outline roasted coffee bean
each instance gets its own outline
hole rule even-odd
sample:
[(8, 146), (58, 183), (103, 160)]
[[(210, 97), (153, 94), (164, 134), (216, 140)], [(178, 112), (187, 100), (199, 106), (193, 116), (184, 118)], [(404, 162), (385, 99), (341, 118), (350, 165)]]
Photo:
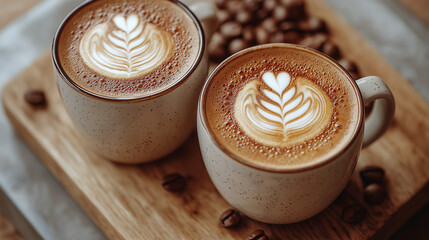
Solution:
[(351, 72), (358, 73), (358, 69), (355, 63), (345, 58), (343, 58), (339, 60), (338, 59), (338, 63), (344, 67), (348, 72)]
[(273, 10), (272, 14), (273, 18), (278, 22), (281, 22), (287, 19), (288, 17), (288, 9), (284, 6), (278, 6)]
[(376, 205), (382, 203), (385, 198), (386, 198), (387, 194), (387, 192), (385, 186), (382, 184), (376, 183), (372, 183), (364, 187), (364, 201), (371, 205)]
[(264, 20), (261, 24), (261, 25), (268, 33), (272, 33), (276, 32), (278, 28), (277, 29), (277, 24), (275, 20), (273, 19), (275, 18), (268, 18)]
[(225, 38), (229, 39), (237, 37), (242, 33), (242, 25), (234, 21), (230, 21), (225, 23), (220, 27), (220, 32)]
[(226, 0), (214, 0), (215, 5), (219, 8), (224, 8), (225, 6), (225, 4)]
[(295, 22), (287, 21), (283, 21), (285, 22), (281, 22), (279, 25), (280, 30), (284, 31), (282, 32), (295, 31), (299, 29), (298, 27), (298, 24)]
[(263, 230), (257, 230), (248, 235), (249, 236), (245, 239), (248, 240), (269, 240), (269, 238), (265, 233)]
[(303, 21), (299, 22), (299, 27), (302, 31), (307, 32), (322, 32), (326, 31), (326, 25), (324, 21), (319, 18), (315, 17), (311, 17)]
[(320, 50), (324, 43), (328, 40), (328, 36), (327, 35), (322, 33), (318, 33), (318, 34), (308, 36), (298, 43), (301, 45), (302, 45), (318, 50)]
[(338, 59), (340, 56), (339, 48), (333, 43), (329, 41), (328, 41), (324, 43), (321, 49), (322, 52), (335, 59)]
[(269, 38), (269, 34), (268, 33), (265, 29), (261, 27), (257, 27), (255, 30), (255, 32), (256, 40), (257, 44), (263, 44), (268, 43)]
[(226, 0), (225, 6), (226, 10), (227, 10), (231, 13), (235, 14), (236, 13), (240, 10), (244, 9), (245, 7), (244, 2), (241, 1), (243, 0), (228, 0), (227, 2)]
[(240, 38), (238, 38), (231, 41), (228, 46), (228, 50), (230, 54), (233, 54), (242, 50), (248, 47), (249, 47), (249, 43), (244, 40)]
[(244, 0), (244, 3), (247, 10), (255, 12), (256, 11), (262, 7), (262, 2), (264, 1), (260, 0)]
[(227, 42), (223, 35), (218, 32), (215, 32), (212, 37), (210, 41), (210, 44), (214, 43), (215, 45), (224, 46), (225, 46)]
[(225, 59), (228, 55), (227, 51), (226, 51), (225, 47), (218, 45), (216, 45), (212, 43), (211, 42), (208, 46), (209, 56), (210, 54), (210, 59), (214, 61), (219, 62)]
[(217, 18), (218, 20), (220, 24), (221, 24), (228, 21), (232, 20), (233, 15), (229, 12), (225, 10), (219, 10), (216, 12)]
[(269, 37), (269, 43), (281, 43), (285, 42), (284, 34), (281, 32), (276, 32), (272, 34)]
[(25, 93), (24, 98), (27, 103), (35, 107), (41, 107), (46, 105), (46, 100), (44, 92), (40, 90), (29, 90)]
[(383, 183), (384, 179), (385, 172), (384, 171), (382, 168), (375, 166), (367, 166), (360, 170), (360, 176), (364, 186), (366, 186), (372, 183), (379, 183), (379, 184)]
[(288, 19), (295, 20), (297, 20), (305, 18), (306, 15), (305, 10), (305, 6), (304, 0), (281, 0), (281, 4), (286, 7), (287, 7), (288, 11)]
[(284, 42), (289, 43), (296, 43), (300, 42), (302, 38), (300, 34), (297, 32), (291, 32), (293, 31), (284, 33)]
[(248, 42), (251, 43), (255, 42), (255, 35), (254, 28), (250, 26), (248, 26), (244, 28), (242, 33), (243, 35), (243, 39)]
[(251, 22), (252, 18), (252, 13), (246, 10), (241, 10), (236, 13), (235, 20), (241, 24), (247, 24)]
[(362, 221), (366, 218), (367, 214), (367, 212), (366, 208), (359, 204), (354, 204), (344, 208), (342, 212), (341, 217), (344, 221), (350, 224), (356, 224)]
[(173, 192), (177, 192), (183, 190), (186, 186), (186, 181), (184, 177), (177, 173), (172, 173), (174, 174), (171, 174), (164, 176), (163, 180), (162, 185), (165, 190)]
[(257, 18), (262, 21), (263, 20), (267, 17), (269, 16), (270, 12), (268, 10), (264, 9), (261, 9), (257, 11), (256, 14)]
[(263, 8), (269, 11), (273, 11), (278, 5), (276, 0), (266, 0), (264, 1), (263, 2)]
[(221, 226), (226, 228), (230, 228), (234, 227), (238, 225), (241, 219), (239, 212), (233, 209), (229, 209), (222, 213), (219, 220)]

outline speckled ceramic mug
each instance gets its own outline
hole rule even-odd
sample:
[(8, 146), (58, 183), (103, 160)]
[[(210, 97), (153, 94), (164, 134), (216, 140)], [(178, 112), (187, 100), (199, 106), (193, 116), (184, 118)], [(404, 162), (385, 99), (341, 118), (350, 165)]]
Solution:
[[(334, 201), (346, 186), (355, 168), (362, 146), (367, 146), (383, 134), (393, 118), (395, 105), (394, 99), (390, 90), (380, 78), (372, 76), (359, 79), (355, 82), (345, 69), (336, 62), (328, 57), (313, 50), (287, 44), (271, 44), (247, 49), (232, 56), (223, 62), (212, 72), (207, 81), (200, 96), (197, 117), (197, 127), (200, 147), (205, 165), (211, 179), (218, 191), (232, 206), (251, 218), (263, 222), (277, 224), (285, 224), (305, 220), (319, 213)], [(329, 64), (348, 80), (353, 90), (353, 98), (357, 98), (358, 110), (357, 119), (353, 119), (357, 123), (351, 137), (343, 148), (328, 158), (301, 166), (278, 169), (249, 161), (228, 150), (214, 133), (208, 122), (206, 108), (208, 91), (211, 87), (211, 82), (221, 69), (231, 63), (232, 67), (240, 61), (231, 62), (235, 59), (239, 59), (248, 52), (273, 46), (287, 48), (294, 48), (314, 54), (320, 62)], [(374, 101), (374, 110), (365, 121), (364, 114), (364, 104)], [(210, 99), (211, 105), (216, 100)]]
[[(184, 142), (195, 128), (195, 120), (198, 96), (208, 72), (208, 56), (205, 52), (206, 44), (206, 39), (210, 39), (211, 34), (216, 22), (215, 7), (211, 4), (200, 2), (191, 5), (189, 9), (183, 4), (174, 0), (170, 1), (181, 8), (194, 22), (198, 32), (199, 43), (197, 57), (189, 70), (177, 81), (173, 85), (149, 95), (141, 97), (123, 99), (119, 98), (113, 98), (95, 94), (79, 86), (66, 74), (59, 61), (58, 50), (58, 37), (65, 23), (71, 15), (90, 1), (84, 3), (69, 14), (60, 26), (55, 36), (53, 43), (52, 55), (55, 75), (59, 91), (65, 107), (76, 127), (95, 151), (105, 158), (112, 161), (130, 164), (142, 163), (156, 160), (172, 152)], [(203, 26), (206, 31), (204, 35)]]

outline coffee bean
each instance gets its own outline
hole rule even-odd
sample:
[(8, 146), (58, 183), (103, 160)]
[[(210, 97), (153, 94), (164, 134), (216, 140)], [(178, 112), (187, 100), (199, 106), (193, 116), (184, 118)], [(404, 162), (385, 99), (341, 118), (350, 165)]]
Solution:
[(338, 59), (340, 56), (339, 48), (333, 43), (329, 41), (328, 41), (324, 43), (321, 49), (322, 52), (335, 59)]
[(269, 43), (281, 43), (285, 42), (284, 34), (281, 32), (277, 32), (270, 35), (272, 36), (269, 36)]
[(228, 54), (224, 46), (213, 44), (215, 43), (210, 43), (208, 46), (209, 56), (210, 54), (210, 59), (214, 61), (219, 62), (225, 59), (228, 55)]
[(273, 19), (275, 18), (268, 18), (264, 20), (261, 24), (262, 27), (269, 33), (273, 33), (277, 31), (277, 24), (275, 20)]
[(212, 37), (210, 41), (210, 44), (212, 44), (212, 43), (216, 45), (225, 46), (227, 42), (223, 35), (218, 32), (215, 32)]
[(25, 93), (24, 98), (28, 104), (32, 105), (34, 107), (42, 107), (46, 105), (46, 101), (44, 92), (40, 90), (29, 90)]
[(382, 203), (385, 198), (386, 198), (387, 194), (387, 192), (385, 186), (381, 184), (377, 183), (372, 183), (364, 187), (364, 201), (371, 205), (376, 205)]
[(367, 166), (360, 170), (360, 176), (364, 186), (366, 186), (372, 183), (379, 183), (379, 184), (383, 183), (385, 171), (381, 168), (376, 166)]
[(246, 24), (250, 23), (250, 22), (252, 19), (252, 15), (249, 11), (245, 10), (241, 10), (239, 11), (238, 11), (235, 17), (235, 20), (240, 23), (242, 24)]
[(306, 15), (305, 10), (305, 5), (303, 0), (281, 0), (281, 4), (287, 8), (288, 10), (288, 19), (293, 20), (297, 20), (305, 18)]
[(255, 30), (255, 32), (256, 40), (257, 44), (263, 44), (268, 43), (269, 38), (269, 34), (268, 33), (265, 29), (261, 27), (257, 27)]
[(285, 22), (281, 22), (279, 26), (280, 30), (285, 31), (283, 32), (295, 31), (299, 29), (298, 26), (298, 24), (294, 22), (288, 21), (283, 21)]
[(307, 20), (299, 22), (299, 26), (302, 31), (309, 32), (322, 32), (326, 31), (326, 25), (324, 21), (319, 18), (315, 17), (311, 17), (307, 19)]
[(276, 1), (277, 0), (266, 0), (264, 1), (263, 2), (263, 8), (269, 11), (271, 11), (275, 9), (278, 5)]
[(227, 10), (231, 13), (235, 14), (236, 13), (240, 10), (241, 10), (245, 8), (244, 2), (243, 2), (240, 0), (228, 0), (227, 2), (226, 0), (225, 6), (226, 10)]
[(255, 42), (255, 35), (254, 28), (252, 26), (248, 26), (244, 28), (242, 33), (243, 35), (243, 39), (248, 42), (251, 43)]
[(257, 230), (248, 235), (249, 236), (245, 239), (248, 240), (269, 240), (269, 238), (265, 233), (263, 230)]
[(287, 19), (288, 17), (288, 9), (284, 6), (277, 6), (273, 11), (272, 15), (274, 19), (278, 22), (281, 22)]
[(318, 33), (318, 34), (308, 36), (298, 43), (301, 45), (312, 48), (318, 50), (320, 50), (324, 43), (328, 40), (328, 36), (327, 35), (322, 33)]
[(234, 227), (238, 225), (241, 219), (239, 212), (233, 209), (229, 209), (222, 213), (219, 220), (221, 226), (226, 228), (230, 228)]
[(367, 212), (366, 208), (359, 204), (354, 204), (344, 208), (342, 212), (341, 217), (344, 221), (350, 224), (356, 224), (362, 221), (366, 218)]
[(293, 31), (284, 33), (284, 41), (287, 43), (296, 43), (300, 42), (302, 38), (300, 34), (297, 32), (291, 32)]
[(267, 17), (269, 16), (270, 12), (268, 10), (264, 9), (261, 9), (257, 11), (256, 14), (257, 18), (262, 21), (263, 20)]
[(242, 27), (239, 23), (232, 21), (231, 21), (224, 23), (220, 28), (220, 32), (225, 38), (229, 39), (237, 37), (242, 33)]
[(229, 12), (225, 10), (219, 10), (216, 12), (217, 18), (218, 20), (220, 24), (221, 24), (230, 20), (232, 20), (232, 16), (234, 16)]
[(244, 0), (244, 3), (247, 10), (254, 12), (261, 8), (262, 6), (262, 0)]
[(215, 5), (219, 8), (224, 8), (225, 6), (225, 0), (214, 0)]
[(249, 45), (245, 40), (238, 38), (233, 40), (232, 40), (228, 46), (228, 49), (230, 54), (233, 54), (242, 50), (248, 47), (249, 47)]
[(351, 72), (358, 73), (358, 69), (355, 63), (345, 58), (343, 58), (339, 60), (338, 59), (338, 63), (342, 66), (349, 72)]
[(171, 174), (164, 176), (162, 185), (165, 190), (173, 192), (177, 192), (183, 190), (186, 186), (186, 181), (184, 177), (177, 173), (172, 173), (174, 174)]

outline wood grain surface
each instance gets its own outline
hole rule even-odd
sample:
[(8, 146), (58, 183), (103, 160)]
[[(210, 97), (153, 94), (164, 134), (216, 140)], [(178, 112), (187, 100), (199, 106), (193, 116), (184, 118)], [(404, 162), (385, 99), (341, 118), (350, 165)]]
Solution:
[(0, 240), (20, 240), (22, 239), (18, 232), (13, 227), (1, 213), (0, 216)]
[(398, 0), (404, 7), (408, 9), (412, 12), (418, 17), (428, 26), (429, 26), (429, 1), (427, 0)]
[(31, 8), (39, 2), (41, 1), (39, 0), (12, 0), (14, 1), (8, 0), (0, 0), (0, 30), (10, 22)]
[[(272, 239), (307, 239), (311, 238), (338, 239), (387, 239), (429, 200), (429, 149), (427, 145), (429, 138), (429, 106), (415, 90), (350, 27), (320, 0), (310, 0), (309, 4), (310, 12), (325, 19), (330, 27), (334, 41), (339, 45), (345, 56), (356, 61), (363, 75), (377, 75), (383, 78), (393, 91), (397, 102), (397, 108), (393, 124), (382, 138), (362, 152), (356, 171), (343, 194), (328, 208), (317, 216), (301, 223), (286, 225), (268, 225), (246, 219), (235, 229), (225, 229), (219, 226), (218, 218), (223, 211), (230, 207), (215, 190), (204, 168), (195, 134), (180, 148), (172, 154), (157, 162), (138, 166), (120, 165), (105, 161), (87, 147), (84, 141), (76, 131), (67, 115), (59, 97), (54, 81), (49, 52), (43, 56), (29, 68), (6, 85), (2, 94), (4, 109), (17, 131), (71, 194), (105, 233), (112, 239), (242, 239), (256, 229), (264, 229)], [(367, 206), (362, 200), (362, 187), (357, 170), (368, 165), (377, 165), (386, 169), (387, 185), (389, 195), (388, 199), (378, 206)], [(351, 225), (344, 223), (340, 217), (343, 207), (356, 202), (364, 204), (368, 210), (368, 216), (362, 223)], [(188, 184), (186, 191), (176, 194), (164, 191), (161, 186), (162, 176), (174, 172), (179, 172), (187, 178)], [(32, 108), (24, 101), (23, 94), (30, 89), (42, 89), (47, 93), (48, 106), (44, 108)]]

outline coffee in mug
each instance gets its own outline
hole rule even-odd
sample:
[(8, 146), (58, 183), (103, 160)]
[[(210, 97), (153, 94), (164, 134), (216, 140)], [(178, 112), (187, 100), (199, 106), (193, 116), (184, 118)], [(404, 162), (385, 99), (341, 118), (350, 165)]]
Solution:
[(140, 163), (157, 160), (173, 151), (183, 143), (195, 128), (195, 122), (197, 99), (208, 70), (208, 59), (205, 53), (205, 39), (210, 39), (211, 31), (204, 32), (202, 25), (209, 28), (215, 26), (215, 8), (207, 3), (197, 3), (190, 6), (194, 13), (183, 4), (174, 0), (94, 0), (85, 2), (70, 13), (59, 27), (53, 42), (52, 56), (57, 85), (65, 107), (76, 127), (85, 138), (90, 146), (102, 157), (112, 161), (124, 163)]
[[(362, 146), (367, 146), (383, 134), (393, 118), (395, 102), (392, 93), (381, 79), (373, 76), (360, 79), (355, 82), (348, 72), (334, 60), (312, 49), (290, 44), (267, 44), (246, 49), (226, 59), (210, 74), (200, 96), (198, 108), (197, 125), (199, 142), (205, 166), (211, 179), (221, 195), (234, 207), (249, 217), (262, 222), (278, 224), (298, 222), (314, 216), (332, 203), (346, 186), (355, 168)], [(364, 119), (364, 105), (375, 100), (374, 109), (369, 117)]]

